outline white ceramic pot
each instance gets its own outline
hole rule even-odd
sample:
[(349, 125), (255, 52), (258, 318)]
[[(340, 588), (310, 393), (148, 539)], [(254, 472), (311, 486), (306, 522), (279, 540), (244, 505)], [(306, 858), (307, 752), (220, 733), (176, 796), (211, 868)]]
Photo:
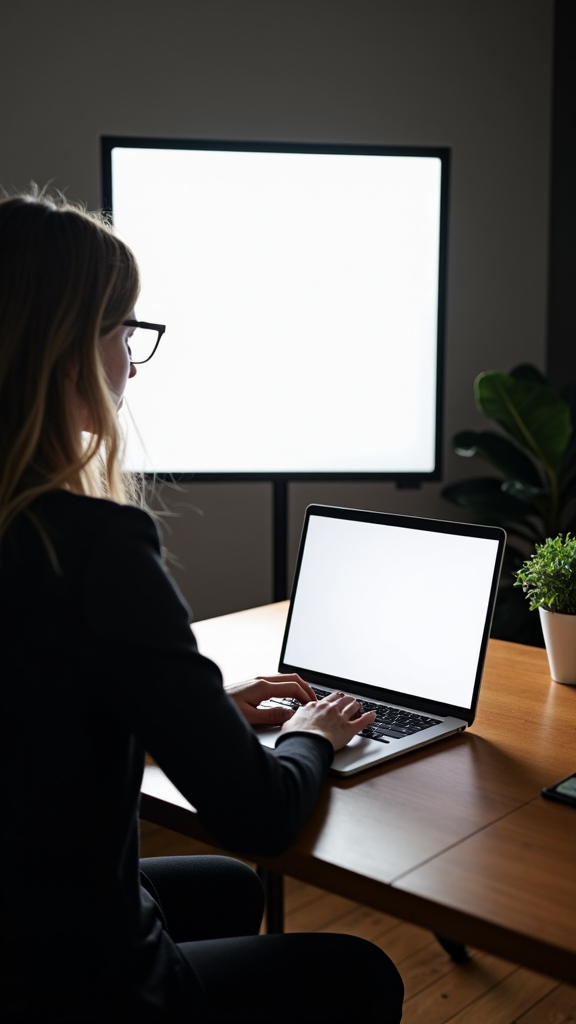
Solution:
[(540, 618), (547, 651), (552, 679), (560, 683), (576, 685), (576, 615), (555, 613), (539, 608)]

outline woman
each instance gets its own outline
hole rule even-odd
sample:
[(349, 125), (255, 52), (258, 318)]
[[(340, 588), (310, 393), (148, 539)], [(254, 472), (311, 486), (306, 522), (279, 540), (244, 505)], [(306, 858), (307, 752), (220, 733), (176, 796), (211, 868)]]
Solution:
[[(145, 751), (149, 751), (178, 789), (193, 803), (205, 825), (224, 846), (257, 855), (274, 855), (293, 841), (312, 810), (334, 753), (372, 720), (344, 695), (317, 702), (309, 686), (295, 675), (250, 681), (224, 691), (217, 667), (198, 653), (184, 602), (162, 565), (157, 531), (148, 514), (134, 506), (133, 484), (122, 474), (118, 414), (127, 381), (137, 372), (129, 351), (140, 281), (134, 257), (101, 217), (39, 195), (11, 197), (0, 202), (0, 617), (3, 674), (4, 842), (3, 898), (5, 999), (9, 1021), (99, 1022), (222, 1021), (345, 1020), (359, 1019), (395, 1023), (401, 1016), (402, 985), (394, 966), (375, 946), (353, 937), (328, 935), (257, 936), (264, 902), (256, 873), (229, 858), (165, 858), (138, 862), (138, 801)], [(273, 718), (282, 726), (276, 749), (263, 750), (248, 723)], [(296, 713), (258, 709), (259, 702), (273, 694), (295, 696), (302, 705)], [(222, 742), (209, 742), (217, 726)]]

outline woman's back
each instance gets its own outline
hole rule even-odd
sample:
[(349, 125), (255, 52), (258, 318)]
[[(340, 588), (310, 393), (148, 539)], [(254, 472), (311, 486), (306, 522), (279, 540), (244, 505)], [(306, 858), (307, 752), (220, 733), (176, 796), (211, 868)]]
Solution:
[[(141, 1000), (154, 999), (172, 972), (188, 974), (166, 940), (153, 904), (140, 900), (137, 813), (144, 750), (129, 721), (130, 691), (142, 670), (135, 657), (139, 636), (126, 645), (135, 661), (129, 678), (121, 651), (122, 639), (135, 620), (130, 615), (110, 623), (117, 641), (107, 645), (98, 635), (115, 577), (114, 558), (106, 539), (111, 532), (125, 533), (133, 518), (148, 518), (138, 511), (60, 491), (41, 498), (33, 507), (35, 523), (23, 516), (12, 526), (0, 547), (0, 621), (2, 625), (2, 773), (5, 784), (3, 874), (8, 883), (3, 903), (4, 961), (16, 1006), (26, 991), (22, 1017), (27, 1020), (37, 997), (44, 1014), (54, 1001), (59, 1013), (77, 1014), (98, 977), (94, 1008), (139, 990)], [(52, 544), (58, 568), (51, 564), (38, 523)], [(41, 946), (31, 973), (30, 944), (33, 935)], [(150, 960), (163, 960), (165, 969), (148, 976)]]
[[(312, 809), (320, 781), (332, 757), (328, 744), (303, 734), (289, 735), (273, 753), (264, 750), (225, 694), (217, 667), (198, 653), (184, 603), (162, 564), (158, 539), (151, 517), (136, 508), (58, 491), (38, 499), (32, 507), (33, 521), (19, 516), (0, 545), (0, 604), (6, 684), (3, 690), (3, 777), (11, 781), (6, 793), (6, 877), (11, 878), (4, 921), (9, 933), (10, 980), (21, 991), (28, 969), (25, 953), (36, 921), (45, 921), (49, 938), (35, 975), (45, 1002), (49, 988), (84, 991), (93, 984), (95, 966), (103, 998), (125, 986), (145, 1000), (147, 986), (168, 988), (165, 973), (182, 971), (179, 954), (160, 927), (157, 909), (139, 889), (137, 813), (145, 750), (149, 751), (201, 814), (205, 825), (229, 847), (273, 854), (290, 843)], [(153, 951), (165, 964), (150, 976), (148, 961)], [(218, 724), (219, 743), (207, 722)]]

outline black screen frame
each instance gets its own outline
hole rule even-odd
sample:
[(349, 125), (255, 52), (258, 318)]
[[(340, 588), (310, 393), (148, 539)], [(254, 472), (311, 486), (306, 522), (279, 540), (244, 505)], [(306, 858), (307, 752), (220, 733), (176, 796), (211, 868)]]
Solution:
[(155, 472), (143, 476), (179, 483), (233, 481), (268, 481), (281, 486), (293, 481), (363, 481), (394, 482), (401, 488), (419, 488), (423, 483), (443, 480), (445, 347), (448, 263), (449, 196), (451, 160), (451, 148), (442, 146), (374, 145), (283, 142), (234, 140), (156, 138), (148, 136), (128, 136), (102, 135), (101, 143), (102, 208), (113, 217), (112, 153), (115, 148), (136, 148), (229, 151), (344, 154), (421, 157), (440, 159), (441, 174), (437, 332), (436, 365), (436, 400), (434, 468), (428, 472), (378, 471), (271, 471), (225, 471)]

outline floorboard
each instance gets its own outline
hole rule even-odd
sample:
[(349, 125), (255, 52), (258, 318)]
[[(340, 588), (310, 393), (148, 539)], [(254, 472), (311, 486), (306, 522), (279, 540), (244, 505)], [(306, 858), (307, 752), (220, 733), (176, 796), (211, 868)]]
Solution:
[(559, 985), (554, 990), (518, 1018), (518, 1024), (576, 1024), (576, 988), (565, 985)]

